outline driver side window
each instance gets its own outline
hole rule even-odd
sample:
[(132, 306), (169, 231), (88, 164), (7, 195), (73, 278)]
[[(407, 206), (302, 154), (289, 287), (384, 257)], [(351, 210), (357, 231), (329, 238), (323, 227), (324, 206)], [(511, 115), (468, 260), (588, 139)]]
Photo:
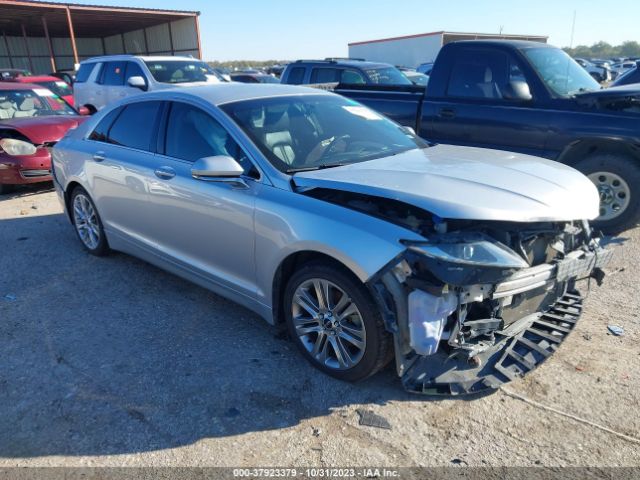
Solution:
[(234, 158), (244, 169), (244, 174), (253, 178), (259, 178), (258, 171), (241, 148), (233, 139), (222, 125), (201, 109), (185, 103), (173, 102), (170, 107), (165, 138), (165, 155), (187, 161), (194, 162), (201, 158), (213, 156), (224, 155)]

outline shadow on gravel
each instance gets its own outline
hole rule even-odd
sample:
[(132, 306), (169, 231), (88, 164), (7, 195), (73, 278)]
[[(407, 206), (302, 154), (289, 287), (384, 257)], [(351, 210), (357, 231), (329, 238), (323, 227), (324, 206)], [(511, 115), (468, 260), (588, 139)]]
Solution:
[(294, 426), (304, 419), (322, 416), (347, 405), (421, 399), (404, 392), (392, 366), (369, 380), (353, 385), (334, 380), (312, 369), (281, 332), (246, 309), (147, 264), (118, 253), (99, 259), (83, 252), (66, 218), (62, 214), (0, 221), (0, 242), (6, 249), (0, 257), (0, 361), (0, 457), (28, 457), (52, 455), (102, 455), (140, 452), (188, 445), (202, 438), (221, 437)]

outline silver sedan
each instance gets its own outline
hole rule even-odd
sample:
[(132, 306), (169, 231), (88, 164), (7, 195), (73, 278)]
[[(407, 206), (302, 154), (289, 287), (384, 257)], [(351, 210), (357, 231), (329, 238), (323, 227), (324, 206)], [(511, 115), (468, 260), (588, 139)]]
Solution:
[(590, 180), (568, 166), (532, 157), (503, 152), (429, 144), (407, 129), (357, 103), (330, 93), (294, 86), (225, 84), (143, 94), (104, 109), (65, 137), (53, 149), (53, 172), (57, 193), (84, 248), (94, 255), (105, 255), (111, 249), (129, 253), (247, 306), (273, 324), (283, 320), (303, 355), (317, 368), (340, 379), (354, 381), (373, 375), (393, 359), (405, 387), (411, 391), (453, 394), (492, 389), (535, 368), (554, 352), (579, 319), (583, 299), (574, 287), (577, 279), (595, 275), (601, 281), (602, 267), (610, 256), (590, 230), (588, 221), (598, 215), (599, 196)]

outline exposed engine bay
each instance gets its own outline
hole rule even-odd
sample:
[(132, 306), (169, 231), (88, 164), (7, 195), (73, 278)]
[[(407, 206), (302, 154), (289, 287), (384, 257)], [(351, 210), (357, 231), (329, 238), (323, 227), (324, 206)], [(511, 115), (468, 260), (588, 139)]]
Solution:
[(434, 394), (466, 394), (494, 388), (528, 373), (550, 356), (573, 328), (581, 313), (583, 301), (575, 286), (577, 280), (592, 277), (600, 284), (604, 276), (602, 269), (610, 259), (613, 252), (603, 249), (586, 221), (572, 222), (536, 222), (528, 223), (442, 219), (421, 209), (396, 200), (327, 189), (312, 189), (306, 194), (401, 225), (425, 237), (425, 241), (405, 242), (406, 250), (372, 278), (369, 286), (384, 313), (386, 327), (394, 335), (397, 371), (406, 389), (416, 392)]

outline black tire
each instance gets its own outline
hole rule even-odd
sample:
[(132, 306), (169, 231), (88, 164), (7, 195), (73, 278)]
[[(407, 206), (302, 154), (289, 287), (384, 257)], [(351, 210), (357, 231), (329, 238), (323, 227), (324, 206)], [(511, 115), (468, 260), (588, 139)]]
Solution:
[(15, 185), (9, 184), (1, 184), (0, 182), (0, 194), (7, 194), (13, 192), (15, 189)]
[[(101, 219), (97, 209), (93, 201), (84, 188), (77, 186), (72, 193), (69, 206), (69, 210), (71, 214), (72, 223), (77, 236), (85, 250), (91, 254), (97, 256), (103, 256), (108, 254), (110, 250)], [(75, 208), (76, 200), (80, 195), (89, 202), (95, 213), (95, 222), (98, 233), (98, 239), (95, 246), (88, 244), (81, 236), (76, 219), (76, 213)]]
[[(284, 311), (287, 328), (291, 337), (302, 353), (312, 365), (327, 374), (341, 380), (353, 382), (362, 380), (376, 373), (388, 363), (393, 356), (393, 342), (392, 335), (386, 331), (382, 317), (376, 304), (366, 287), (352, 274), (344, 268), (317, 262), (313, 262), (305, 265), (292, 275), (286, 287), (284, 295)], [(365, 332), (365, 343), (364, 352), (359, 360), (354, 366), (344, 369), (331, 368), (316, 359), (307, 348), (297, 333), (293, 317), (293, 301), (296, 290), (306, 282), (313, 279), (322, 279), (330, 282), (344, 291), (355, 305), (360, 314)]]
[(601, 220), (597, 219), (591, 223), (596, 228), (608, 234), (615, 234), (627, 229), (632, 228), (637, 225), (640, 220), (640, 161), (632, 157), (616, 154), (601, 153), (592, 155), (574, 165), (574, 167), (584, 174), (588, 176), (598, 172), (609, 172), (623, 179), (629, 187), (629, 197), (627, 205), (616, 217), (606, 220)]

